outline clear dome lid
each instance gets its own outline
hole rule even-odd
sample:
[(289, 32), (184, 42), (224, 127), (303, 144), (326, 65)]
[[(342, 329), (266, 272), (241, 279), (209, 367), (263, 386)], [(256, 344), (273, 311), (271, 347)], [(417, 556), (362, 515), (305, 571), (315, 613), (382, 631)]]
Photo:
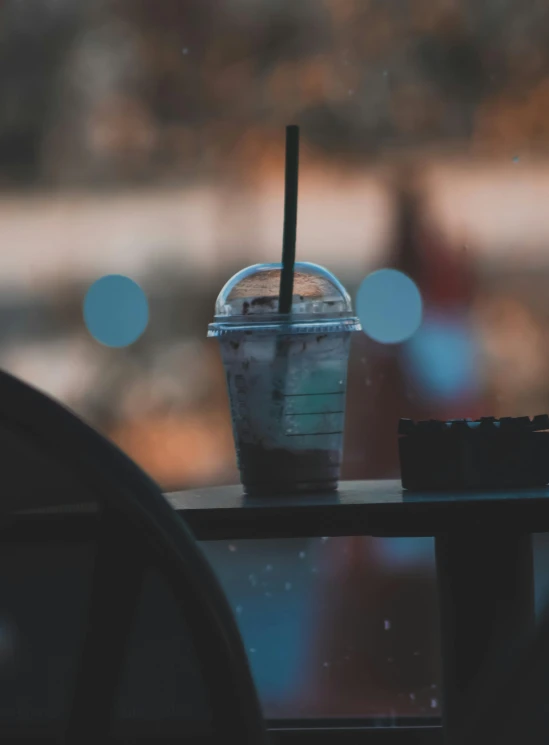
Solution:
[(214, 331), (227, 327), (269, 325), (282, 323), (296, 325), (315, 323), (320, 320), (331, 321), (355, 328), (361, 328), (353, 314), (351, 300), (346, 290), (336, 277), (326, 269), (316, 264), (305, 262), (295, 262), (292, 308), (291, 314), (283, 315), (278, 312), (280, 281), (282, 267), (281, 263), (260, 264), (253, 265), (235, 274), (223, 287), (217, 299), (215, 309), (215, 322), (209, 326), (210, 336), (218, 334)]
[[(281, 270), (281, 263), (275, 264), (259, 264), (251, 266), (239, 272), (228, 281), (221, 291), (216, 302), (215, 312), (216, 318), (253, 315), (278, 314), (278, 306)], [(299, 262), (295, 264), (292, 310), (291, 315), (328, 313), (332, 315), (336, 313), (350, 314), (352, 310), (350, 297), (341, 283), (325, 268), (311, 263)]]

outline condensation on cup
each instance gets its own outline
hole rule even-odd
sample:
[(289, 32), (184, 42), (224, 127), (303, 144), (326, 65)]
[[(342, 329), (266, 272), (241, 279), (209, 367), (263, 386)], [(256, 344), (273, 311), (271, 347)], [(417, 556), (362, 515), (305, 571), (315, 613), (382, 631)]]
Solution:
[(352, 313), (350, 298), (341, 283), (323, 267), (309, 263), (296, 263), (292, 312), (286, 316), (278, 313), (281, 264), (260, 264), (244, 269), (229, 280), (218, 296), (214, 322), (209, 325), (208, 336), (218, 339), (225, 369), (239, 469), (245, 493), (250, 496), (284, 495), (293, 493), (333, 491), (337, 489), (342, 459), (347, 371), (351, 334), (360, 329), (359, 321)]

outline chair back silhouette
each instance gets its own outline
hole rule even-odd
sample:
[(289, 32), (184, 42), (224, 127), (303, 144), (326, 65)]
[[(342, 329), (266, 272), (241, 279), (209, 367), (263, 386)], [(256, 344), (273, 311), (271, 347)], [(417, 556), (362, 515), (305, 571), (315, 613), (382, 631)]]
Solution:
[(0, 736), (70, 743), (140, 742), (233, 743), (255, 745), (265, 741), (262, 713), (238, 628), (220, 585), (182, 518), (170, 506), (155, 483), (115, 446), (63, 406), (10, 375), (0, 371)]

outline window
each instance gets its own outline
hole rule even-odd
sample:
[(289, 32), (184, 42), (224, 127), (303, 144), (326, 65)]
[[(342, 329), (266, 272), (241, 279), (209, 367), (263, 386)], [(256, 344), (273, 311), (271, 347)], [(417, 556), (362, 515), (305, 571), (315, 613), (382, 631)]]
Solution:
[[(359, 332), (353, 338), (348, 370), (343, 479), (399, 478), (396, 426), (400, 416), (418, 419), (533, 415), (549, 411), (549, 240), (546, 100), (549, 66), (546, 8), (535, 0), (492, 2), (313, 0), (124, 0), (114, 3), (3, 0), (0, 9), (0, 365), (66, 403), (115, 441), (167, 490), (239, 482), (224, 369), (215, 340), (205, 338), (218, 293), (229, 277), (246, 265), (279, 260), (282, 231), (284, 127), (297, 121), (301, 128), (297, 258), (326, 266), (340, 279), (355, 303), (361, 281), (374, 270), (391, 266), (411, 276), (421, 293), (425, 315), (416, 335), (399, 344), (383, 344)], [(266, 543), (222, 542), (205, 547), (233, 605), (266, 709), (273, 716), (314, 716), (320, 711), (382, 717), (439, 715), (436, 609), (431, 542), (358, 539)], [(38, 714), (50, 695), (61, 718), (69, 675), (56, 644), (76, 644), (86, 585), (76, 575), (87, 566), (84, 549), (52, 546), (10, 547), (0, 575), (0, 680), (9, 716), (21, 705)], [(150, 717), (169, 715), (177, 700), (154, 698), (162, 689), (175, 695), (182, 641), (176, 639), (168, 591), (151, 579), (148, 593), (165, 611), (160, 618), (141, 618), (135, 639), (151, 634), (148, 644), (135, 641), (120, 715), (126, 722), (149, 682), (129, 673), (158, 661), (158, 685), (149, 692)], [(85, 300), (96, 281), (119, 274), (139, 285), (138, 312), (125, 315), (126, 347), (98, 342), (86, 325)], [(538, 602), (542, 604), (549, 567), (544, 536), (536, 542)], [(21, 588), (36, 582), (42, 597), (60, 598), (38, 611), (26, 606)], [(28, 677), (34, 645), (51, 633), (52, 661), (38, 656), (33, 680)], [(345, 649), (347, 633), (365, 644), (361, 652)], [(99, 318), (113, 324), (104, 295), (99, 304)], [(356, 606), (365, 612), (364, 627), (352, 627)], [(21, 643), (21, 657), (1, 656)], [(18, 567), (16, 586), (6, 567)]]

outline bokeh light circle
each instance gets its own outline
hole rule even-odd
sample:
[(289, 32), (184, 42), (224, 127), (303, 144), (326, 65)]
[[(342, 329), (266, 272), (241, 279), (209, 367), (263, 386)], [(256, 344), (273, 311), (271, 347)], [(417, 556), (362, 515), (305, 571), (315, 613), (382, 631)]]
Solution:
[(448, 402), (472, 393), (478, 393), (479, 378), (477, 342), (465, 314), (438, 315), (426, 314), (421, 327), (407, 345), (405, 353), (410, 374), (419, 386), (430, 398)]
[(389, 344), (401, 343), (411, 338), (421, 325), (423, 310), (423, 305), (420, 292), (413, 280), (403, 273), (394, 269), (382, 269), (371, 273), (361, 283), (356, 296), (356, 311), (364, 332), (378, 343)]
[(84, 320), (89, 333), (100, 343), (106, 346), (119, 348), (128, 346), (135, 342), (144, 332), (149, 320), (149, 307), (145, 293), (135, 281), (126, 276), (114, 274), (104, 276), (93, 283), (88, 290), (85, 297), (83, 307)]

